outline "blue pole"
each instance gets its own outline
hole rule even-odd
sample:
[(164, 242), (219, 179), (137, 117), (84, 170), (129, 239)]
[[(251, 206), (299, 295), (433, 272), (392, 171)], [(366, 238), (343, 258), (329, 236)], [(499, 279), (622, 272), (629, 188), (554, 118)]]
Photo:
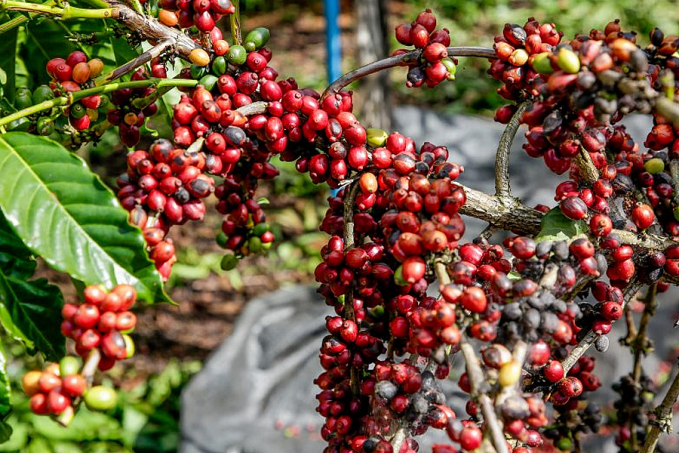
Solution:
[[(328, 85), (338, 78), (342, 75), (341, 68), (341, 48), (340, 31), (338, 21), (340, 10), (340, 0), (324, 0), (324, 12), (326, 23), (326, 40), (327, 62), (327, 71)], [(333, 196), (337, 193), (337, 189), (331, 191)]]
[(341, 50), (340, 31), (338, 21), (340, 10), (340, 0), (324, 0), (324, 12), (326, 23), (326, 38), (327, 60), (327, 70), (328, 84), (335, 80), (341, 76)]

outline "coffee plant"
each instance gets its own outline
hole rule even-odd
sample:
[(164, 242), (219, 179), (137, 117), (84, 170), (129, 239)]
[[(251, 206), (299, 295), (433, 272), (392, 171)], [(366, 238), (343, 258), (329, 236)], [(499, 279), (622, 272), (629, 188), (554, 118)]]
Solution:
[[(68, 425), (82, 403), (94, 410), (109, 410), (117, 404), (115, 389), (100, 385), (100, 373), (134, 354), (135, 302), (170, 301), (162, 289), (176, 259), (171, 227), (204, 219), (208, 196), (224, 219), (215, 239), (225, 249), (222, 268), (232, 270), (245, 255), (266, 252), (275, 241), (257, 193), (258, 183), (277, 177), (274, 155), (334, 191), (320, 229), (330, 236), (315, 274), (320, 293), (335, 314), (326, 318), (327, 335), (319, 348), (322, 373), (315, 381), (327, 453), (411, 453), (419, 450), (416, 438), (430, 429), (445, 430), (451, 443), (433, 445), (434, 453), (473, 451), (527, 453), (551, 445), (562, 451), (583, 451), (583, 436), (609, 425), (620, 452), (660, 452), (659, 435), (671, 429), (672, 407), (679, 394), (679, 377), (675, 377), (658, 407), (653, 407), (654, 384), (640, 364), (652, 347), (646, 331), (658, 304), (657, 295), (679, 281), (679, 105), (673, 101), (679, 90), (679, 38), (654, 29), (646, 43), (615, 21), (566, 41), (555, 25), (530, 19), (523, 25), (506, 24), (491, 48), (451, 46), (451, 37), (429, 9), (394, 30), (402, 47), (390, 57), (345, 74), (320, 94), (278, 74), (271, 64), (268, 29), (258, 28), (241, 33), (238, 0), (80, 1), (37, 3), (1, 0), (3, 45), (0, 133), (0, 319), (8, 335), (52, 362), (42, 370), (29, 371), (21, 381), (32, 411)], [(362, 125), (353, 112), (353, 93), (343, 88), (364, 76), (393, 67), (407, 67), (407, 87), (431, 87), (454, 80), (459, 57), (488, 58), (488, 74), (501, 83), (498, 93), (506, 102), (494, 119), (507, 125), (496, 150), (494, 195), (463, 186), (464, 170), (445, 147)], [(565, 179), (555, 189), (554, 206), (527, 206), (511, 193), (508, 161), (511, 144), (521, 124), (527, 126), (525, 152)], [(634, 368), (611, 386), (618, 395), (610, 421), (588, 396), (601, 386), (589, 348), (607, 351), (612, 324), (625, 317)], [(128, 151), (126, 169), (111, 192), (75, 152), (85, 144), (95, 144), (113, 127)], [(46, 75), (22, 74), (15, 60), (18, 29), (41, 33), (36, 26), (79, 47), (44, 60)], [(42, 279), (32, 280), (37, 257), (73, 279), (82, 300), (65, 304), (59, 290)], [(463, 357), (467, 369), (456, 384), (469, 398), (463, 413), (450, 407), (437, 382), (448, 378), (454, 356)], [(620, 122), (629, 113), (651, 114), (654, 122), (643, 145), (635, 142)], [(472, 241), (464, 240), (464, 215), (481, 219), (489, 226)], [(11, 410), (8, 379), (2, 372), (0, 411), (5, 417)], [(160, 138), (147, 122), (152, 117), (167, 121), (172, 136)], [(637, 325), (629, 305), (635, 300), (645, 307)], [(182, 94), (168, 109), (166, 94), (176, 88)], [(137, 147), (144, 136), (157, 138), (147, 148)], [(229, 23), (229, 40), (216, 24)], [(498, 231), (512, 235), (494, 240)]]

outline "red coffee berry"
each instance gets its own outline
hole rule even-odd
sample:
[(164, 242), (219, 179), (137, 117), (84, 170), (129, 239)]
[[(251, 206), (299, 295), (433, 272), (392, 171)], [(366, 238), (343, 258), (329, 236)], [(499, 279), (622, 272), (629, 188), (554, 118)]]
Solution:
[(638, 204), (632, 211), (631, 216), (634, 223), (640, 230), (644, 230), (651, 226), (655, 219), (655, 215), (652, 208), (645, 204)]
[(580, 220), (586, 217), (588, 210), (587, 206), (583, 200), (576, 196), (570, 196), (563, 200), (560, 204), (560, 208), (563, 214), (567, 217), (574, 220)]
[(84, 329), (88, 329), (94, 327), (97, 323), (99, 319), (100, 314), (99, 310), (96, 306), (89, 304), (84, 304), (79, 307), (77, 311), (73, 317), (73, 322), (80, 328)]
[(77, 397), (83, 395), (83, 394), (87, 388), (87, 383), (84, 377), (78, 374), (66, 376), (62, 379), (62, 388), (64, 392), (68, 395), (72, 397)]
[(426, 270), (426, 265), (423, 259), (418, 256), (413, 256), (408, 258), (403, 262), (402, 267), (402, 274), (405, 281), (411, 284), (415, 283), (424, 277)]
[(596, 214), (591, 218), (590, 223), (590, 229), (593, 234), (598, 237), (603, 237), (608, 235), (612, 231), (613, 225), (611, 219), (607, 215), (603, 214)]
[(566, 397), (570, 398), (574, 398), (582, 394), (583, 386), (581, 382), (578, 378), (574, 377), (566, 377), (559, 383), (558, 388), (559, 392)]
[(564, 378), (565, 373), (561, 362), (556, 360), (552, 360), (543, 368), (543, 372), (547, 380), (554, 383), (559, 381)]
[(465, 289), (460, 300), (463, 307), (468, 310), (475, 313), (481, 313), (485, 311), (487, 306), (487, 298), (485, 292), (480, 288), (472, 286)]
[(467, 426), (461, 431), (459, 441), (460, 445), (464, 450), (471, 451), (475, 450), (480, 447), (483, 439), (483, 436), (481, 431), (478, 427), (474, 426)]

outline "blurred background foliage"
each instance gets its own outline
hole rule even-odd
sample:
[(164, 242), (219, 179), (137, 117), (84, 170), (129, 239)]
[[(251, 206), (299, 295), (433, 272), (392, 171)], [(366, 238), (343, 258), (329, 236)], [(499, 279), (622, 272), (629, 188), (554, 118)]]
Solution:
[[(400, 23), (412, 20), (422, 9), (431, 8), (437, 15), (440, 25), (451, 31), (452, 45), (493, 45), (492, 37), (500, 33), (506, 22), (523, 24), (531, 15), (541, 22), (554, 22), (567, 39), (578, 33), (587, 33), (593, 28), (603, 29), (608, 21), (619, 18), (624, 29), (639, 32), (639, 42), (644, 46), (648, 41), (648, 34), (654, 26), (658, 26), (667, 34), (679, 34), (679, 7), (675, 0), (649, 0), (642, 2), (638, 0), (597, 1), (593, 0), (418, 0), (400, 1), (390, 0), (388, 8), (392, 50), (399, 46), (391, 33), (394, 27)], [(424, 105), (452, 112), (492, 115), (492, 111), (503, 103), (494, 92), (499, 85), (485, 74), (487, 63), (483, 60), (461, 59), (456, 83), (441, 84), (435, 89), (407, 89), (404, 84), (405, 70), (392, 70), (392, 88), (397, 92), (396, 103)], [(242, 0), (245, 14), (256, 15), (273, 15), (294, 25), (294, 18), (310, 12), (322, 15), (322, 1), (252, 0)], [(323, 71), (315, 71), (316, 77), (310, 79), (306, 70), (299, 70), (300, 80), (309, 81), (314, 88), (323, 89), (326, 83)], [(343, 70), (351, 70), (355, 56), (346, 35), (343, 39)], [(353, 20), (340, 20), (341, 32), (351, 34), (353, 30)], [(350, 14), (354, 1), (342, 0), (342, 14)]]
[[(312, 184), (307, 175), (297, 173), (292, 163), (276, 163), (282, 176), (262, 187), (262, 195), (268, 199), (267, 216), (278, 242), (267, 256), (248, 257), (233, 271), (224, 272), (218, 267), (223, 252), (213, 241), (222, 219), (213, 213), (203, 224), (173, 230), (179, 258), (169, 286), (179, 306), (140, 308), (140, 325), (135, 334), (138, 354), (127, 366), (115, 368), (107, 383), (122, 387), (118, 407), (109, 414), (95, 414), (82, 410), (70, 428), (64, 430), (48, 419), (32, 415), (20, 390), (13, 395), (16, 406), (9, 421), (15, 431), (9, 442), (0, 446), (0, 452), (61, 453), (176, 452), (179, 441), (179, 396), (183, 387), (200, 368), (201, 361), (231, 332), (236, 318), (249, 299), (286, 284), (313, 282), (313, 270), (320, 259), (319, 250), (327, 238), (316, 230), (326, 208), (327, 189)], [(389, 1), (387, 11), (392, 51), (399, 46), (391, 34), (396, 24), (413, 19), (425, 7), (436, 11), (440, 26), (450, 29), (453, 45), (490, 45), (507, 21), (522, 24), (531, 16), (545, 22), (555, 22), (568, 38), (595, 28), (603, 28), (609, 20), (620, 18), (625, 29), (638, 31), (640, 45), (648, 43), (648, 32), (657, 25), (668, 34), (679, 34), (679, 7), (674, 0), (618, 0), (612, 3), (589, 0), (426, 0)], [(272, 30), (273, 65), (283, 77), (294, 76), (300, 84), (322, 91), (326, 85), (323, 6), (321, 0), (241, 0), (244, 29), (265, 25)], [(495, 93), (498, 84), (486, 75), (487, 61), (461, 58), (456, 81), (439, 85), (435, 90), (405, 88), (405, 69), (392, 70), (390, 87), (398, 104), (408, 103), (449, 112), (489, 115), (503, 102)], [(24, 49), (17, 60), (18, 71), (28, 85), (45, 82), (44, 65), (50, 57), (65, 55), (76, 46), (65, 38), (63, 26), (44, 20), (18, 35)], [(113, 131), (97, 146), (79, 151), (110, 185), (125, 168), (124, 153)], [(347, 72), (355, 67), (355, 20), (352, 0), (342, 0), (340, 26), (342, 31), (343, 69)], [(22, 372), (42, 366), (37, 359), (26, 354), (18, 344), (9, 343), (4, 345), (15, 358), (7, 365), (16, 390)], [(70, 281), (46, 269), (44, 275), (60, 285), (67, 298), (74, 295)], [(115, 40), (106, 48), (111, 58), (124, 57), (125, 44)], [(83, 24), (82, 32), (94, 31)], [(160, 135), (166, 135), (159, 121)]]

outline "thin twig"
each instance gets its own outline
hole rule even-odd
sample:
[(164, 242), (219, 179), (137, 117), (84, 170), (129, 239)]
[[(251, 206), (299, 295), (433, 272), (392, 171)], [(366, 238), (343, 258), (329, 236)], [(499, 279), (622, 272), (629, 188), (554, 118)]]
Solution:
[[(562, 363), (563, 368), (565, 373), (567, 373), (587, 351), (594, 343), (599, 336), (599, 335), (590, 330), (586, 335), (570, 353)], [(623, 301), (623, 308), (628, 304), (631, 299), (635, 296), (637, 291), (644, 285), (633, 279), (626, 288)]]
[[(422, 53), (421, 49), (413, 51), (379, 60), (365, 65), (350, 72), (342, 76), (336, 80), (326, 89), (321, 97), (321, 100), (330, 95), (335, 94), (351, 83), (371, 74), (390, 68), (400, 66), (404, 66), (418, 61)], [(464, 56), (488, 58), (496, 58), (495, 52), (492, 48), (486, 47), (449, 47), (447, 50), (449, 56), (453, 57), (458, 56)]]
[(111, 8), (89, 9), (74, 7), (65, 2), (63, 7), (8, 0), (0, 0), (0, 10), (19, 11), (49, 15), (61, 20), (78, 19), (105, 19), (110, 18), (117, 19), (120, 13), (119, 9), (115, 7)]
[[(670, 162), (670, 173), (673, 181), (673, 185), (675, 188), (679, 188), (679, 160), (673, 159)], [(674, 199), (676, 203), (679, 203), (679, 190), (674, 190)]]
[(655, 410), (656, 418), (647, 436), (641, 453), (653, 453), (657, 445), (661, 433), (670, 433), (672, 430), (672, 423), (673, 407), (679, 396), (679, 373), (677, 373), (661, 404)]
[[(354, 213), (355, 199), (360, 185), (356, 183), (352, 186), (345, 188), (344, 211), (344, 248), (345, 252), (354, 247), (355, 240), (354, 235)], [(356, 319), (353, 304), (354, 306), (353, 287), (345, 294), (344, 305), (344, 311), (343, 315), (345, 319), (349, 319), (356, 322)], [(350, 366), (350, 383), (353, 395), (359, 395), (359, 390), (358, 374), (356, 367)]]
[(406, 438), (406, 430), (402, 423), (400, 425), (396, 432), (391, 440), (392, 452), (400, 452), (402, 445)]
[(0, 118), (0, 126), (6, 125), (17, 119), (37, 114), (46, 110), (61, 106), (70, 105), (86, 97), (96, 94), (103, 94), (125, 88), (140, 88), (153, 87), (157, 88), (166, 87), (175, 87), (179, 86), (190, 87), (197, 85), (198, 81), (187, 79), (159, 79), (154, 78), (150, 79), (140, 80), (135, 81), (110, 83), (102, 86), (98, 86), (75, 92), (33, 105), (27, 108)]
[(486, 424), (490, 434), (492, 444), (497, 453), (508, 453), (505, 436), (504, 436), (501, 425), (497, 417), (493, 403), (480, 384), (484, 384), (487, 382), (481, 369), (479, 360), (472, 346), (464, 338), (461, 343), (461, 350), (466, 362), (466, 368), (470, 384), (472, 397), (476, 397), (481, 409)]
[(679, 104), (676, 103), (670, 100), (665, 97), (659, 96), (653, 104), (655, 112), (659, 114), (673, 123), (675, 127), (679, 127)]
[(98, 348), (95, 348), (91, 350), (85, 363), (83, 366), (81, 373), (87, 382), (88, 387), (92, 385), (93, 379), (101, 359), (101, 354)]
[(495, 166), (495, 195), (503, 201), (507, 200), (511, 197), (511, 193), (509, 169), (509, 160), (511, 147), (519, 127), (521, 118), (530, 103), (527, 101), (520, 104), (507, 125), (500, 139), (496, 153)]
[(640, 321), (638, 331), (633, 342), (634, 356), (633, 378), (635, 383), (639, 383), (642, 371), (641, 362), (642, 353), (645, 354), (645, 351), (648, 340), (646, 334), (650, 320), (655, 314), (658, 304), (656, 296), (657, 292), (657, 282), (649, 287), (646, 297), (644, 298), (645, 308)]
[(174, 41), (170, 39), (166, 39), (159, 43), (155, 46), (139, 55), (134, 59), (120, 66), (109, 73), (101, 76), (95, 79), (95, 85), (98, 86), (104, 85), (125, 75), (133, 71), (139, 67), (162, 55), (164, 53), (172, 48)]
[(243, 106), (242, 106), (237, 109), (238, 112), (245, 116), (251, 116), (264, 113), (266, 112), (268, 107), (269, 103), (264, 101), (257, 101)]
[(584, 147), (580, 147), (579, 153), (577, 155), (574, 160), (575, 165), (578, 167), (581, 178), (588, 184), (594, 184), (599, 178), (599, 172), (593, 162), (591, 157)]
[(621, 338), (621, 343), (625, 345), (630, 345), (636, 336), (637, 335), (637, 331), (633, 315), (631, 310), (628, 305), (624, 309), (625, 321), (626, 319), (627, 335), (623, 338)]
[(238, 45), (242, 44), (242, 40), (240, 20), (240, 0), (232, 0), (232, 4), (234, 7), (234, 13), (230, 15), (229, 19), (230, 21), (230, 28), (232, 36), (233, 43)]
[[(480, 405), (484, 419), (491, 435), (491, 441), (497, 453), (508, 453), (505, 437), (490, 397), (485, 393), (485, 389), (479, 385), (488, 382), (484, 379), (483, 372), (481, 369), (479, 360), (472, 346), (464, 338), (461, 344), (461, 350), (466, 362), (467, 371), (471, 388), (471, 395), (476, 398)], [(450, 277), (448, 273), (446, 265), (440, 261), (436, 261), (434, 265), (436, 275), (440, 285), (446, 285), (450, 283)]]
[(199, 43), (195, 42), (191, 37), (177, 29), (166, 26), (153, 17), (138, 14), (131, 8), (114, 0), (109, 0), (108, 3), (118, 8), (119, 12), (118, 21), (130, 29), (139, 34), (141, 38), (148, 41), (161, 42), (170, 39), (175, 50), (180, 57), (187, 59), (193, 50), (202, 48)]

